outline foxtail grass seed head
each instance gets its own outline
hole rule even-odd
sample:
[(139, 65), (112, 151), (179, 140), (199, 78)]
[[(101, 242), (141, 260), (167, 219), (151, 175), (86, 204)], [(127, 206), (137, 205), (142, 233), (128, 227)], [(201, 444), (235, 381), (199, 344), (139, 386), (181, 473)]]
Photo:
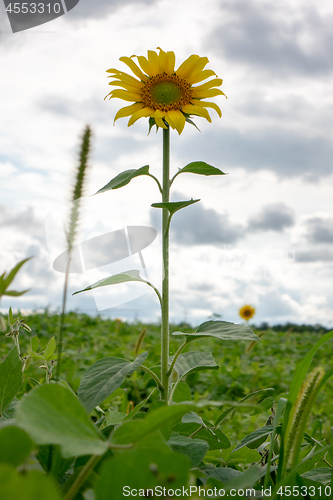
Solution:
[(307, 376), (302, 386), (291, 411), (289, 417), (288, 425), (286, 431), (285, 436), (284, 467), (291, 468), (296, 464), (306, 424), (313, 404), (318, 393), (320, 383), (324, 376), (325, 372), (322, 367), (317, 367)]
[[(120, 87), (111, 91), (106, 97), (117, 98), (134, 103), (120, 109), (117, 113), (114, 120), (124, 117), (129, 117), (128, 126), (132, 125), (139, 119), (145, 117), (150, 119), (150, 123), (159, 127), (166, 129), (170, 127), (177, 130), (180, 135), (183, 130), (186, 121), (193, 124), (189, 117), (193, 115), (201, 116), (211, 123), (211, 118), (206, 108), (213, 108), (221, 118), (221, 109), (213, 102), (203, 100), (220, 95), (226, 96), (219, 88), (224, 80), (216, 77), (214, 70), (204, 69), (208, 62), (208, 58), (192, 55), (188, 58), (175, 70), (175, 54), (171, 51), (166, 52), (159, 48), (159, 53), (149, 50), (147, 58), (142, 56), (121, 57), (120, 60), (127, 65), (135, 76), (131, 75), (113, 68), (107, 70), (113, 80), (108, 85)], [(134, 62), (134, 58), (138, 61), (139, 66)], [(207, 80), (215, 76), (212, 80)]]
[(75, 175), (75, 182), (72, 197), (72, 209), (70, 215), (69, 226), (69, 230), (67, 236), (68, 249), (70, 251), (74, 243), (75, 238), (77, 229), (77, 225), (79, 217), (80, 201), (83, 195), (84, 181), (88, 166), (88, 162), (90, 150), (91, 134), (91, 130), (89, 126), (86, 126), (83, 134), (78, 164)]

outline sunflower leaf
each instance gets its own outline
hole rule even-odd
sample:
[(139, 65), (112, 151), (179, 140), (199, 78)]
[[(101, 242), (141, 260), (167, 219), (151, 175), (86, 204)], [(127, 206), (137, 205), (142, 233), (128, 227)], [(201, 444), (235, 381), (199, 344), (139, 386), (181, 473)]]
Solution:
[(190, 205), (200, 201), (200, 199), (196, 199), (196, 200), (191, 199), (191, 200), (175, 202), (169, 202), (153, 203), (151, 206), (155, 208), (166, 208), (169, 212), (171, 216), (177, 211)]
[(141, 278), (138, 270), (131, 270), (125, 272), (110, 276), (110, 277), (102, 279), (90, 285), (84, 289), (77, 291), (72, 294), (73, 295), (86, 291), (105, 286), (123, 283), (125, 282), (136, 281), (146, 283), (148, 282)]
[(178, 171), (178, 174), (183, 173), (193, 173), (195, 174), (208, 176), (215, 175), (227, 175), (219, 169), (206, 163), (207, 162), (200, 161), (196, 161), (188, 164), (184, 167)]
[(253, 332), (248, 326), (244, 325), (240, 325), (229, 322), (223, 321), (208, 321), (203, 323), (197, 328), (195, 332), (191, 333), (187, 333), (176, 331), (171, 334), (174, 335), (183, 335), (187, 336), (187, 342), (194, 340), (194, 338), (207, 337), (213, 337), (217, 338), (221, 340), (232, 340), (236, 341), (241, 340), (253, 340), (260, 341), (261, 339), (256, 335)]
[(135, 177), (143, 175), (149, 175), (149, 165), (146, 165), (138, 169), (132, 169), (126, 170), (122, 172), (115, 177), (107, 184), (102, 188), (95, 193), (96, 194), (102, 193), (113, 189), (117, 189), (126, 185)]

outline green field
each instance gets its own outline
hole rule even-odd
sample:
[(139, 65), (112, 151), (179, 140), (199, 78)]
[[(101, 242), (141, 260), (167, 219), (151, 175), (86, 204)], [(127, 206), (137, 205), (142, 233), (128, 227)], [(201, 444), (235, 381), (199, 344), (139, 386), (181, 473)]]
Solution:
[[(199, 371), (188, 376), (186, 382), (190, 387), (193, 402), (202, 399), (214, 401), (238, 401), (251, 392), (267, 388), (274, 389), (266, 395), (277, 399), (287, 392), (297, 365), (316, 342), (327, 330), (322, 327), (290, 325), (260, 330), (252, 326), (254, 333), (265, 332), (262, 338), (262, 342), (258, 342), (250, 352), (246, 352), (248, 343), (244, 341), (235, 342), (210, 339), (193, 341), (189, 350), (212, 352), (219, 369), (215, 371)], [(160, 353), (160, 325), (136, 323), (130, 324), (118, 320), (104, 319), (83, 314), (71, 313), (66, 314), (64, 340), (64, 355), (61, 375), (76, 393), (84, 373), (95, 361), (108, 356), (112, 356), (131, 360), (135, 358), (134, 352), (138, 337), (144, 329), (146, 333), (139, 352), (148, 351), (149, 355), (145, 364), (150, 367), (158, 366)], [(314, 431), (313, 438), (330, 440), (333, 409), (333, 383), (331, 379), (320, 393), (310, 416), (308, 432)], [(39, 351), (43, 349), (52, 336), (58, 337), (60, 320), (58, 315), (46, 313), (34, 314), (23, 318), (32, 330), (31, 334), (21, 329), (20, 340), (22, 356), (29, 350), (30, 338), (36, 334), (39, 339)], [(113, 400), (105, 402), (103, 407), (126, 412), (129, 403), (135, 405), (144, 399), (155, 385), (154, 381), (138, 369), (122, 386), (126, 389), (124, 393)], [(242, 437), (263, 425), (271, 413), (269, 409), (256, 415), (251, 415), (253, 409), (241, 408), (231, 417), (225, 420), (223, 431), (233, 443), (239, 442)], [(39, 369), (40, 361), (30, 357), (24, 372), (24, 382), (18, 398), (39, 383), (45, 382), (45, 370)], [(326, 371), (332, 367), (332, 342), (322, 347), (315, 356), (311, 367), (322, 366)], [(4, 358), (13, 345), (13, 340), (2, 335), (0, 347), (0, 358)], [(213, 406), (201, 410), (203, 417), (213, 422), (222, 411)], [(194, 331), (189, 325), (171, 325), (170, 330)], [(171, 341), (171, 356), (176, 351), (181, 342), (175, 336)], [(157, 392), (151, 397), (151, 402), (159, 399)]]

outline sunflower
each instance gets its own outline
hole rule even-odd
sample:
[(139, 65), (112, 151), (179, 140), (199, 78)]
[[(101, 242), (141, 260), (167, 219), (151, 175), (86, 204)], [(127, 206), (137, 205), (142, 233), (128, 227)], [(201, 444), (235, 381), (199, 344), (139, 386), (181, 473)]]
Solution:
[(252, 306), (248, 305), (244, 305), (239, 311), (239, 316), (243, 319), (247, 321), (251, 319), (255, 314), (256, 310)]
[[(169, 126), (177, 130), (179, 134), (183, 131), (186, 121), (193, 123), (189, 117), (194, 114), (205, 118), (211, 123), (211, 118), (206, 108), (213, 108), (221, 118), (222, 114), (220, 109), (214, 102), (208, 102), (202, 99), (214, 97), (218, 95), (226, 95), (218, 87), (222, 85), (223, 79), (214, 78), (200, 85), (195, 85), (217, 75), (211, 69), (204, 69), (208, 62), (208, 58), (192, 55), (187, 59), (175, 71), (175, 54), (171, 51), (165, 52), (159, 47), (159, 53), (149, 50), (147, 58), (143, 56), (120, 57), (120, 61), (126, 64), (137, 78), (116, 69), (107, 70), (113, 80), (108, 85), (120, 87), (111, 91), (106, 97), (113, 98), (118, 98), (134, 103), (120, 109), (117, 113), (114, 120), (124, 117), (129, 117), (128, 126), (133, 124), (142, 117), (149, 117), (151, 124), (165, 129)], [(133, 57), (138, 59), (139, 66), (134, 62)]]

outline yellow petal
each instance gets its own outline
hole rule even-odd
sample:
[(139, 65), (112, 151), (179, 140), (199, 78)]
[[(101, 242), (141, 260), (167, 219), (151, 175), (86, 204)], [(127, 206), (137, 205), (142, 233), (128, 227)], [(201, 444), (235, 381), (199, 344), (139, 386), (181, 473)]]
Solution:
[(111, 97), (114, 98), (119, 98), (128, 101), (140, 102), (142, 99), (142, 95), (134, 92), (129, 92), (125, 90), (117, 89), (116, 89), (111, 92)]
[(212, 121), (208, 112), (205, 108), (200, 108), (194, 105), (190, 104), (187, 105), (183, 106), (182, 107), (182, 111), (190, 115), (197, 115), (205, 118), (210, 122)]
[(195, 87), (193, 87), (193, 90), (202, 90), (209, 89), (213, 87), (221, 86), (223, 82), (223, 80), (218, 78), (215, 78), (199, 86)]
[(132, 114), (132, 115), (128, 122), (128, 127), (135, 123), (137, 120), (143, 117), (149, 117), (153, 115), (154, 114), (154, 110), (150, 108), (146, 107), (145, 107), (141, 109)]
[(169, 128), (165, 125), (165, 124), (162, 118), (154, 117), (155, 121), (157, 126), (165, 129)]
[(198, 55), (192, 55), (182, 63), (176, 71), (176, 74), (181, 78), (186, 79), (186, 78), (191, 72), (193, 68), (196, 64), (198, 60), (199, 59), (200, 59)]
[(143, 87), (143, 83), (130, 75), (129, 75), (126, 73), (122, 73), (118, 72), (120, 73), (116, 75), (111, 75), (107, 78), (118, 78), (119, 80), (134, 86), (135, 87), (139, 89), (140, 89)]
[(114, 123), (117, 119), (129, 116), (143, 108), (143, 104), (141, 103), (134, 103), (134, 104), (121, 108), (116, 114), (115, 118), (114, 119)]
[(215, 103), (204, 101), (197, 99), (195, 99), (193, 103), (195, 106), (212, 108), (213, 109), (217, 112), (220, 117), (222, 117), (222, 113), (220, 108)]
[(212, 76), (216, 76), (215, 72), (211, 70), (205, 70), (198, 73), (191, 75), (188, 78), (187, 76), (187, 81), (192, 85), (196, 83), (198, 83)]
[(121, 81), (115, 81), (117, 80), (109, 82), (109, 86), (110, 85), (118, 86), (127, 90), (130, 92), (138, 93), (138, 88), (126, 83)]
[(156, 76), (159, 72), (159, 58), (158, 54), (154, 51), (152, 51), (148, 50), (148, 61), (150, 65), (151, 69), (151, 76)]
[(149, 76), (153, 76), (153, 71), (151, 66), (149, 62), (146, 57), (142, 56), (136, 56), (141, 67), (144, 72)]
[(147, 80), (146, 74), (145, 76), (140, 69), (132, 59), (124, 56), (125, 57), (121, 57), (119, 60), (125, 63), (140, 80), (145, 81)]
[(174, 72), (175, 59), (175, 55), (174, 52), (170, 51), (166, 52), (164, 51), (159, 47), (157, 47), (160, 52), (158, 58), (159, 56), (159, 61), (158, 73), (164, 73), (164, 72), (170, 75)]
[(200, 90), (196, 90), (196, 88), (194, 86), (192, 89), (192, 94), (193, 98), (197, 98), (201, 99), (214, 97), (218, 95), (226, 95), (219, 89), (214, 89)]
[(184, 128), (185, 124), (185, 117), (181, 111), (175, 110), (170, 110), (165, 113), (165, 120), (169, 123), (172, 128), (177, 130), (179, 134), (180, 135)]
[(209, 61), (207, 57), (199, 57), (196, 61), (191, 70), (191, 74), (188, 75), (188, 78), (191, 78), (192, 75), (196, 75), (202, 71)]

